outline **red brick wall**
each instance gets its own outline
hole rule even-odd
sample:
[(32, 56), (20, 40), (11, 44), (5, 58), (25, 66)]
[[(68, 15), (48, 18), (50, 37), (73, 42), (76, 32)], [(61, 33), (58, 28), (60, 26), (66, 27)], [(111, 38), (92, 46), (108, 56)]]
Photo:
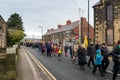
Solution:
[[(82, 26), (81, 28), (82, 30), (82, 34), (81, 32), (83, 38), (86, 34), (88, 37), (88, 23), (85, 18), (80, 19), (82, 20), (81, 22)], [(90, 24), (89, 26), (89, 31), (90, 37), (92, 38), (92, 42), (94, 39), (94, 29)], [(78, 33), (79, 35), (79, 26), (80, 25), (76, 26), (73, 30), (74, 33)]]

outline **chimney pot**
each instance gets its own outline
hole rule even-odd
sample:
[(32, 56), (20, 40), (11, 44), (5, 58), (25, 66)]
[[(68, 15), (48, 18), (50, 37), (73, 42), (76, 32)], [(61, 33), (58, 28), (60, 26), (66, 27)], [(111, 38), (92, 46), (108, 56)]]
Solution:
[(50, 32), (50, 29), (47, 29), (47, 32)]
[(60, 29), (62, 26), (63, 25), (58, 25), (58, 29)]
[(67, 25), (71, 24), (71, 22), (72, 21), (68, 20), (66, 22)]

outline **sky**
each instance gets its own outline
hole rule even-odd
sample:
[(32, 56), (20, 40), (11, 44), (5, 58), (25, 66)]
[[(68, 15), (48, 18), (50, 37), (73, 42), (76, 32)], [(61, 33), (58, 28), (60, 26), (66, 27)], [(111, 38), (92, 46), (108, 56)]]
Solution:
[[(79, 17), (82, 16), (86, 18), (88, 17), (88, 0), (4, 0), (0, 0), (0, 15), (5, 19), (3, 20), (7, 21), (11, 14), (18, 13), (21, 17), (23, 22), (23, 26), (25, 30), (26, 38), (36, 38), (40, 39), (42, 35), (42, 28), (38, 26), (42, 26), (43, 28), (43, 34), (44, 34), (48, 31), (46, 30), (52, 28), (56, 29), (58, 24), (65, 25), (67, 20), (71, 20), (71, 22), (73, 22), (79, 20)], [(94, 24), (93, 19), (93, 10), (92, 6), (100, 0), (89, 0), (91, 2), (89, 3), (90, 9), (89, 15), (90, 20), (90, 24), (92, 25)], [(81, 11), (80, 13), (79, 9), (80, 7)], [(79, 15), (80, 14), (82, 15)]]

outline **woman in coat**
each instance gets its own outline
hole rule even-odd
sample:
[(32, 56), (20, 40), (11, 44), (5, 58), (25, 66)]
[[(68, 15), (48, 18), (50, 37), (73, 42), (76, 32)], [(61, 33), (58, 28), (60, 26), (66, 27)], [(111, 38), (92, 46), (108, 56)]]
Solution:
[(81, 70), (85, 70), (84, 65), (85, 67), (86, 61), (86, 51), (84, 47), (80, 45), (78, 49), (78, 59), (80, 67)]

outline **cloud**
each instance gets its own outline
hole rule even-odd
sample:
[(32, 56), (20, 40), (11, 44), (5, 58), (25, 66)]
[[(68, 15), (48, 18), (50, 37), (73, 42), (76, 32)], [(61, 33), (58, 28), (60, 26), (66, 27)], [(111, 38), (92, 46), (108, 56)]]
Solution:
[[(20, 17), (21, 15), (24, 23), (24, 25), (26, 32), (26, 34), (31, 34), (29, 33), (33, 34), (33, 32), (36, 36), (39, 32), (40, 35), (40, 31), (41, 29), (37, 27), (39, 26), (43, 26), (44, 28), (44, 32), (43, 30), (44, 34), (47, 30), (48, 29), (52, 27), (53, 28), (57, 28), (57, 25), (60, 24), (64, 25), (68, 19), (72, 21), (75, 21), (79, 19), (79, 13), (78, 9), (80, 8), (84, 9), (84, 11), (83, 16), (87, 17), (87, 0), (0, 0), (1, 6), (0, 4), (1, 9), (0, 10), (1, 14), (6, 21), (7, 21), (7, 20), (10, 16), (12, 14), (16, 12), (16, 13), (20, 14)], [(92, 10), (92, 5), (93, 5), (98, 1), (100, 0), (90, 0), (90, 19), (92, 26), (93, 24), (93, 12), (91, 12)], [(75, 1), (76, 2), (78, 6), (75, 5), (73, 1)]]

